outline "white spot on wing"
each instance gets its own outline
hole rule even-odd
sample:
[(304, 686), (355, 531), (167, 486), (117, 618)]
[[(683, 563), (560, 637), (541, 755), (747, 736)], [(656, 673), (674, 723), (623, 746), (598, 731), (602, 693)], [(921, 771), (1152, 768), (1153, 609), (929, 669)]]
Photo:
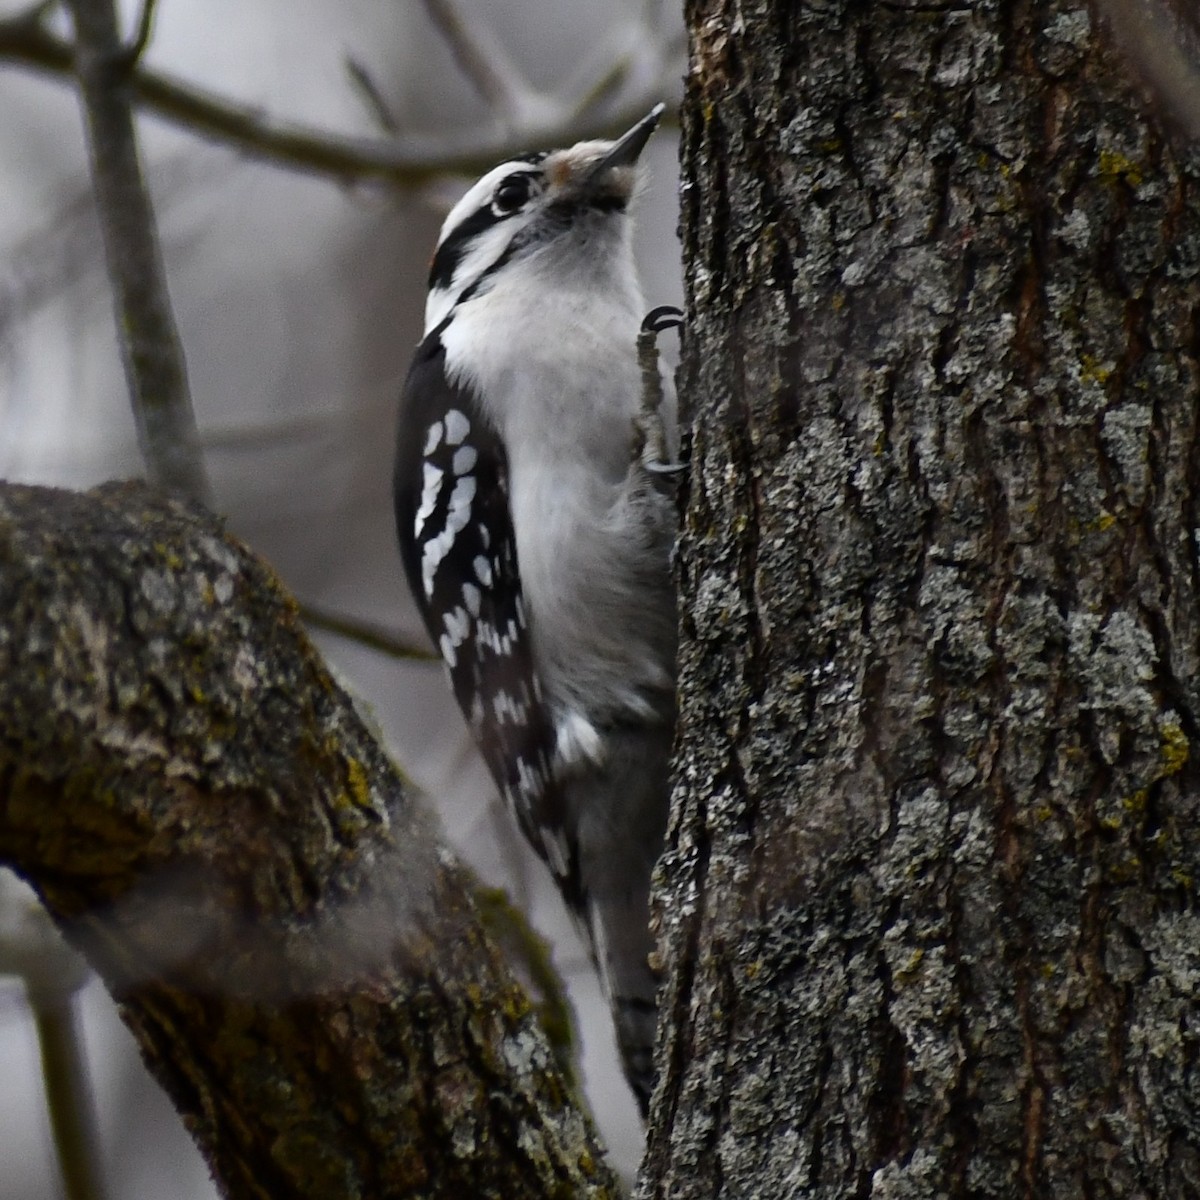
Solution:
[(540, 772), (530, 765), (522, 758), (517, 758), (516, 763), (518, 774), (518, 788), (524, 798), (531, 800), (539, 796), (544, 791)]
[(470, 424), (466, 416), (460, 410), (452, 409), (445, 414), (446, 443), (450, 446), (457, 446), (463, 441), (470, 429)]
[(473, 561), (473, 568), (480, 583), (485, 587), (491, 587), (493, 579), (491, 563), (485, 556), (479, 555)]
[(451, 645), (456, 648), (466, 640), (470, 630), (471, 622), (463, 608), (459, 607), (446, 614), (443, 621), (447, 636), (451, 639)]
[(435, 423), (429, 428), (427, 439), (423, 449), (423, 455), (427, 457), (436, 449), (440, 442), (443, 434), (443, 426), (440, 421)]
[(580, 713), (571, 710), (559, 721), (556, 731), (556, 756), (560, 763), (569, 767), (585, 762), (601, 765), (604, 759), (603, 741), (599, 733), (590, 721)]
[(462, 590), (464, 601), (468, 610), (473, 617), (478, 617), (481, 605), (481, 593), (479, 588), (472, 583), (468, 582), (463, 584)]
[(432, 597), (434, 577), (438, 567), (452, 546), (457, 532), (453, 527), (446, 527), (436, 537), (425, 542), (422, 557), (422, 576), (423, 586), (427, 597)]
[(472, 476), (466, 476), (456, 480), (449, 504), (447, 519), (447, 525), (456, 533), (465, 528), (469, 521), (471, 513), (471, 506), (476, 493), (476, 479)]
[(476, 449), (469, 445), (464, 445), (455, 451), (452, 463), (452, 468), (455, 475), (460, 476), (468, 474), (475, 466), (478, 456)]
[(521, 724), (526, 720), (528, 713), (527, 707), (523, 701), (514, 697), (502, 688), (493, 696), (493, 708), (497, 721), (502, 722), (506, 721), (516, 724)]
[(559, 879), (566, 879), (569, 872), (568, 856), (566, 839), (562, 830), (543, 826), (540, 831), (540, 838), (547, 862), (555, 876)]
[(419, 539), (425, 524), (435, 507), (440, 489), (440, 483), (444, 472), (426, 461), (423, 465), (423, 483), (421, 501), (414, 518), (414, 534)]

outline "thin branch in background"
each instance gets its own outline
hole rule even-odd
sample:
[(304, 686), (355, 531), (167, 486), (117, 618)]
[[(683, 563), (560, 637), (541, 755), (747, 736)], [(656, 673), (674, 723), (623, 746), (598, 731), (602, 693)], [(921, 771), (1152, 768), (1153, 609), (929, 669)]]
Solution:
[(575, 119), (582, 119), (616, 94), (619, 89), (629, 76), (632, 63), (627, 55), (606, 60), (600, 75), (575, 89), (577, 97), (572, 107), (571, 116)]
[(87, 1073), (82, 1030), (75, 997), (93, 975), (84, 960), (62, 937), (30, 886), (6, 869), (0, 868), (0, 975), (20, 979), (27, 1005), (34, 1018), (42, 1062), (42, 1080), (56, 1153), (68, 1200), (99, 1200), (104, 1194), (94, 1100)]
[(74, 61), (86, 118), (93, 185), (109, 271), (114, 288), (119, 339), (143, 457), (150, 477), (158, 484), (206, 502), (210, 494), (199, 447), (182, 351), (169, 301), (154, 215), (141, 170), (128, 83), (129, 65), (121, 42), (114, 0), (66, 0), (73, 19), (76, 41)]
[(207, 426), (200, 434), (201, 444), (206, 451), (246, 451), (257, 453), (264, 449), (274, 449), (293, 443), (314, 440), (327, 440), (344, 433), (344, 421), (336, 415), (320, 414), (297, 417), (285, 420), (220, 427)]
[(426, 647), (414, 645), (386, 629), (373, 623), (308, 604), (300, 604), (300, 616), (309, 627), (352, 641), (395, 659), (433, 663), (440, 662), (439, 657)]
[(363, 99), (372, 115), (383, 131), (390, 135), (398, 135), (399, 126), (384, 97), (367, 68), (351, 55), (347, 54), (344, 59), (345, 68), (352, 84)]
[(102, 1200), (105, 1195), (100, 1168), (99, 1143), (76, 1003), (72, 995), (49, 997), (31, 988), (27, 995), (34, 1016), (42, 1063), (42, 1072), (53, 1138), (68, 1200)]
[(137, 31), (133, 40), (123, 52), (123, 59), (128, 69), (132, 69), (140, 60), (151, 40), (156, 6), (156, 0), (143, 0)]
[[(444, 133), (389, 143), (368, 139), (339, 137), (298, 124), (276, 120), (251, 107), (234, 104), (221, 97), (139, 64), (127, 80), (136, 105), (188, 131), (275, 166), (307, 171), (339, 183), (376, 182), (404, 189), (421, 189), (449, 174), (475, 175), (507, 157), (536, 145), (565, 144), (589, 136), (618, 135), (663, 96), (662, 77), (632, 89), (598, 123), (577, 113), (577, 102), (550, 100), (529, 105), (527, 118), (520, 128), (480, 135), (475, 128), (460, 136)], [(0, 20), (0, 61), (63, 79), (73, 78), (73, 47), (44, 24), (42, 4), (24, 13)]]
[(465, 76), (499, 119), (510, 126), (517, 123), (530, 90), (527, 83), (495, 39), (481, 37), (472, 31), (460, 13), (454, 0), (423, 0), (424, 7), (431, 21), (440, 33)]

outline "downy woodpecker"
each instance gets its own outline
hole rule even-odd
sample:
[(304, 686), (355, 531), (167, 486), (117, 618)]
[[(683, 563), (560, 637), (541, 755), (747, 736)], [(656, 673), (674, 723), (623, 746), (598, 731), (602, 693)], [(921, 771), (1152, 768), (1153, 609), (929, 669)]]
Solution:
[(645, 1115), (652, 1087), (657, 982), (648, 923), (649, 877), (662, 845), (669, 795), (668, 770), (675, 711), (675, 610), (669, 558), (676, 530), (675, 507), (638, 420), (642, 388), (635, 348), (643, 306), (632, 250), (629, 205), (637, 185), (637, 160), (662, 114), (661, 104), (616, 142), (592, 141), (508, 161), (485, 174), (455, 206), (444, 223), (430, 269), (425, 331), (404, 388), (394, 483), (399, 538), (407, 579), (491, 774), (525, 837), (551, 870), (567, 905), (586, 937), (612, 1010), (625, 1072)]

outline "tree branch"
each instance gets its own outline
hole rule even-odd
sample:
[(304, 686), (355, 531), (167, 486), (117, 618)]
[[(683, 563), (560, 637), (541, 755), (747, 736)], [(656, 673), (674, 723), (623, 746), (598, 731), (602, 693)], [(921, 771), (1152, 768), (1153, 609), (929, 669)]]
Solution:
[(440, 664), (440, 658), (428, 647), (412, 643), (386, 629), (371, 622), (310, 604), (303, 604), (300, 609), (300, 614), (305, 623), (311, 627), (360, 644), (370, 649), (396, 659)]
[(571, 1102), (527, 999), (504, 972), (481, 931), (462, 871), (432, 837), (426, 818), (303, 634), (296, 608), (265, 565), (192, 505), (126, 483), (82, 494), (0, 485), (0, 858), (24, 874), (117, 996), (149, 1064), (188, 1121), (222, 1186), (234, 1197), (611, 1196), (617, 1192), (591, 1128)]
[[(233, 104), (215, 94), (139, 65), (128, 78), (136, 105), (196, 135), (220, 142), (253, 158), (287, 168), (304, 170), (340, 183), (376, 182), (407, 189), (422, 187), (449, 173), (475, 175), (515, 153), (540, 145), (566, 144), (584, 137), (619, 133), (663, 96), (658, 83), (631, 91), (619, 108), (614, 108), (600, 127), (581, 116), (564, 121), (561, 113), (548, 113), (516, 130), (492, 132), (481, 138), (475, 130), (460, 138), (447, 133), (426, 137), (409, 136), (399, 143), (369, 139), (341, 138), (294, 123), (277, 120), (251, 107)], [(40, 5), (30, 12), (0, 21), (0, 61), (67, 79), (72, 75), (72, 46), (43, 24)]]
[(67, 1200), (102, 1200), (106, 1193), (102, 1181), (94, 1112), (78, 1013), (73, 995), (49, 997), (30, 991), (28, 995), (37, 1031), (49, 1116)]
[(202, 500), (209, 496), (187, 382), (184, 357), (171, 309), (157, 235), (157, 225), (142, 176), (127, 79), (135, 57), (121, 41), (114, 0), (67, 0), (76, 33), (75, 67), (86, 117), (93, 187), (115, 299), (119, 339), (143, 457), (151, 478), (157, 483)]
[(466, 78), (501, 121), (511, 126), (516, 124), (522, 109), (530, 100), (530, 89), (497, 40), (491, 37), (479, 38), (463, 19), (454, 0), (422, 0), (425, 11), (445, 42)]

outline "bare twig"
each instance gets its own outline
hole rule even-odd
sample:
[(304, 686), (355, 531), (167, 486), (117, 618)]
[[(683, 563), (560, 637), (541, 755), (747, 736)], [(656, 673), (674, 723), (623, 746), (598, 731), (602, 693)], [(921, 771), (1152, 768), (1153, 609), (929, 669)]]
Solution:
[(284, 420), (225, 426), (208, 426), (200, 433), (201, 443), (205, 451), (247, 451), (253, 453), (297, 442), (332, 438), (344, 432), (344, 423), (333, 415), (306, 415)]
[(139, 21), (138, 29), (133, 40), (123, 52), (123, 58), (128, 68), (132, 68), (140, 60), (149, 44), (153, 30), (153, 25), (156, 7), (156, 0), (143, 0)]
[(34, 1015), (41, 1056), (48, 1111), (66, 1196), (70, 1200), (101, 1200), (105, 1194), (100, 1170), (99, 1143), (95, 1125), (93, 1104), (75, 1001), (71, 995), (49, 997), (30, 988), (28, 998)]
[(382, 130), (390, 135), (396, 135), (399, 131), (399, 126), (374, 79), (366, 67), (351, 55), (346, 55), (345, 60), (346, 71), (352, 83), (364, 100), (372, 115)]
[(73, 19), (77, 44), (74, 57), (87, 125), (93, 187), (114, 294), (122, 354), (142, 452), (150, 476), (156, 483), (199, 499), (207, 499), (209, 490), (199, 450), (183, 355), (170, 306), (153, 210), (144, 184), (126, 78), (129, 70), (120, 38), (114, 0), (67, 0)]
[(517, 122), (525, 99), (530, 91), (528, 85), (496, 40), (474, 34), (462, 17), (454, 0), (422, 0), (427, 13), (442, 36), (467, 79), (502, 121), (511, 125)]
[[(620, 133), (662, 96), (660, 82), (633, 91), (599, 125), (563, 119), (563, 111), (572, 112), (572, 104), (541, 110), (518, 130), (451, 136), (408, 137), (398, 144), (369, 139), (341, 138), (305, 126), (276, 120), (254, 108), (234, 104), (209, 92), (140, 65), (131, 73), (128, 83), (136, 105), (197, 135), (217, 141), (249, 156), (287, 168), (305, 170), (341, 183), (374, 181), (405, 189), (421, 188), (449, 173), (476, 174), (512, 154), (538, 145), (565, 144), (583, 137)], [(0, 60), (65, 79), (73, 74), (71, 46), (42, 23), (40, 5), (26, 13), (0, 21)]]
[(87, 1076), (82, 1034), (74, 997), (93, 975), (80, 955), (66, 943), (32, 890), (9, 871), (0, 868), (0, 976), (11, 975), (21, 980), (28, 1006), (34, 1017), (41, 1053), (43, 1083), (54, 1142), (68, 1200), (99, 1200), (103, 1193), (93, 1099)]
[(388, 630), (369, 622), (308, 604), (301, 604), (300, 613), (305, 623), (311, 627), (353, 641), (393, 658), (412, 661), (439, 662), (439, 658), (428, 648), (413, 645)]

